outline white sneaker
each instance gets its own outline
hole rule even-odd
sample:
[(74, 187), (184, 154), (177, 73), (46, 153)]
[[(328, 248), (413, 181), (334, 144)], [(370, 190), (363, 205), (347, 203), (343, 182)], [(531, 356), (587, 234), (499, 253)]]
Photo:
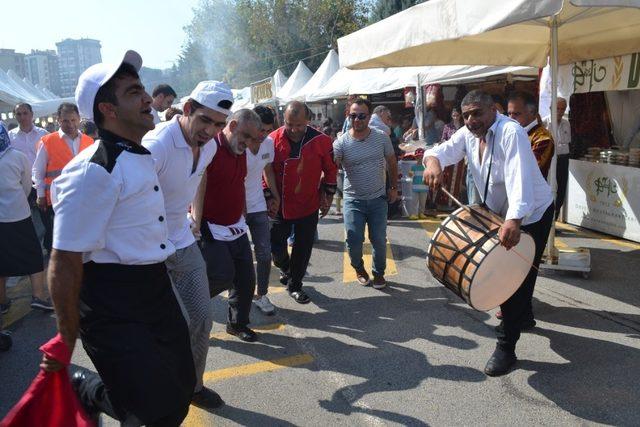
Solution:
[(269, 298), (265, 295), (253, 300), (253, 303), (258, 307), (260, 311), (267, 315), (271, 315), (275, 314), (275, 306), (270, 302)]

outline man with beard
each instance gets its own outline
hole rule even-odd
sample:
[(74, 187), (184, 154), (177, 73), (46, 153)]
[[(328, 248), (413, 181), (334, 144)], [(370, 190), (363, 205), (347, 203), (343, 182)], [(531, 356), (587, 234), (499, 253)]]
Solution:
[(485, 368), (485, 373), (490, 376), (504, 375), (516, 363), (515, 347), (520, 335), (523, 324), (529, 314), (528, 305), (532, 296), (539, 266), (554, 215), (554, 207), (552, 194), (538, 167), (525, 131), (517, 122), (497, 113), (491, 96), (484, 92), (476, 90), (468, 93), (461, 102), (462, 115), (466, 126), (458, 130), (449, 140), (426, 152), (423, 161), (426, 168), (424, 174), (425, 183), (435, 190), (442, 183), (442, 169), (462, 160), (466, 154), (478, 190), (486, 207), (506, 218), (497, 235), (501, 244), (508, 250), (519, 243), (521, 230), (528, 232), (535, 240), (535, 258), (529, 273), (519, 288), (501, 307), (503, 322), (497, 330), (498, 343)]
[[(311, 114), (307, 106), (299, 101), (292, 101), (285, 107), (284, 118), (285, 124), (269, 135), (274, 142), (275, 155), (273, 163), (278, 193), (281, 197), (281, 204), (272, 226), (271, 235), (272, 254), (275, 264), (281, 271), (281, 282), (287, 286), (289, 294), (295, 301), (301, 304), (310, 303), (310, 298), (302, 289), (302, 279), (305, 274), (311, 254), (318, 221), (318, 209), (322, 217), (327, 214), (336, 190), (336, 179), (337, 169), (333, 159), (332, 141), (330, 137), (308, 126)], [(296, 235), (290, 256), (287, 251), (287, 239), (292, 231)]]
[(245, 190), (245, 180), (247, 173), (246, 147), (251, 141), (259, 141), (262, 125), (260, 117), (251, 110), (242, 109), (235, 112), (229, 117), (223, 130), (216, 135), (211, 143), (217, 145), (217, 151), (203, 178), (197, 195), (193, 213), (196, 224), (202, 223), (200, 230), (202, 237), (202, 253), (206, 263), (211, 297), (229, 288), (229, 310), (226, 332), (250, 343), (257, 340), (257, 334), (248, 327), (250, 320), (249, 316), (255, 287), (255, 275), (251, 250), (244, 213), (246, 209)]
[(390, 181), (388, 191), (385, 186), (386, 171), (390, 177), (398, 177), (396, 157), (389, 137), (383, 130), (370, 126), (371, 102), (360, 97), (350, 107), (349, 119), (352, 124), (352, 128), (333, 143), (335, 162), (345, 170), (344, 187), (344, 221), (346, 233), (346, 242), (352, 267), (355, 269), (358, 282), (365, 287), (370, 284), (370, 278), (363, 262), (362, 253), (366, 224), (373, 251), (373, 287), (380, 290), (387, 285), (384, 276), (386, 265), (386, 236), (388, 203), (394, 203), (397, 197), (397, 179)]
[[(154, 127), (150, 98), (137, 76), (143, 60), (138, 53), (129, 50), (120, 63), (92, 65), (80, 76), (75, 98), (83, 117), (94, 120), (99, 130), (100, 139), (73, 159), (54, 182), (51, 191), (56, 218), (48, 281), (56, 313), (57, 327), (63, 341), (72, 354), (79, 333), (85, 350), (100, 375), (84, 370), (73, 373), (72, 385), (87, 412), (94, 415), (103, 411), (124, 425), (178, 426), (186, 416), (195, 386), (195, 372), (187, 325), (173, 290), (164, 262), (175, 251), (168, 234), (163, 196), (150, 152), (140, 144), (143, 136)], [(44, 355), (41, 367), (47, 371), (62, 369), (61, 363)]]
[(152, 154), (165, 201), (166, 220), (169, 231), (169, 241), (176, 247), (176, 253), (168, 257), (165, 264), (188, 315), (190, 336), (197, 381), (192, 401), (194, 405), (211, 409), (219, 407), (224, 403), (218, 394), (202, 385), (212, 323), (206, 265), (192, 232), (187, 214), (205, 170), (217, 152), (217, 145), (210, 141), (223, 128), (233, 102), (233, 95), (227, 84), (216, 81), (206, 81), (198, 84), (183, 107), (186, 114), (175, 116), (171, 121), (161, 123), (144, 137), (142, 143)]

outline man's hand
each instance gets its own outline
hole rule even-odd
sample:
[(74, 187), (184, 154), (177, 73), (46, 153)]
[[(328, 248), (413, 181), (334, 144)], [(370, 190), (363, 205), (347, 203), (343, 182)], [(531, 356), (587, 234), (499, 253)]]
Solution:
[(40, 364), (40, 368), (47, 372), (56, 372), (64, 368), (64, 365), (58, 361), (54, 359), (50, 358), (45, 354), (43, 354), (42, 360)]
[(271, 198), (267, 200), (268, 217), (275, 218), (279, 210), (280, 205), (280, 201), (279, 199), (275, 197), (271, 197)]
[(325, 192), (321, 190), (320, 199), (320, 217), (322, 218), (326, 216), (331, 206), (333, 199), (333, 194), (330, 194)]
[(43, 211), (46, 211), (47, 209), (47, 204), (46, 197), (37, 197), (36, 202), (37, 207)]
[(505, 221), (499, 230), (498, 235), (501, 245), (505, 247), (508, 250), (515, 246), (519, 243), (521, 233), (520, 229), (521, 219), (511, 219)]
[(398, 198), (398, 193), (397, 188), (393, 188), (392, 190), (391, 188), (387, 191), (387, 195), (388, 203), (393, 204)]
[(423, 179), (425, 184), (434, 190), (438, 189), (441, 185), (442, 179), (442, 169), (439, 160), (435, 157), (427, 157), (425, 172), (424, 170), (423, 175)]
[(200, 224), (196, 222), (194, 218), (192, 217), (190, 213), (189, 212), (188, 217), (188, 218), (190, 222), (190, 229), (196, 240), (197, 241), (199, 241), (202, 237), (200, 228)]

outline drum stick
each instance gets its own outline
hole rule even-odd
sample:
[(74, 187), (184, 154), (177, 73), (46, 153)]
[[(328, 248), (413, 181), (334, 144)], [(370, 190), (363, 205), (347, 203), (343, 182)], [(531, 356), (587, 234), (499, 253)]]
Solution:
[[(464, 209), (469, 212), (473, 211), (469, 207), (469, 206), (463, 204), (449, 192), (443, 187), (439, 188), (460, 207)], [(521, 254), (514, 248), (509, 249), (514, 253), (520, 258), (524, 261), (529, 264), (530, 262)], [(532, 268), (533, 268), (537, 271), (540, 271), (539, 270), (535, 265), (531, 264), (530, 264)], [(499, 243), (499, 241), (498, 237), (494, 236), (491, 238), (498, 240)]]

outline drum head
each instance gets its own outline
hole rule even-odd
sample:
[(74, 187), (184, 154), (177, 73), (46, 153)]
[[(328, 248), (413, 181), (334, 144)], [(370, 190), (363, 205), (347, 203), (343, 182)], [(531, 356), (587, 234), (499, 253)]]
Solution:
[[(520, 286), (531, 269), (535, 253), (535, 244), (533, 239), (528, 233), (522, 233), (519, 244), (509, 251), (502, 246), (496, 245), (483, 260), (475, 274), (470, 289), (470, 305), (477, 310), (486, 311), (495, 308), (511, 297)], [(521, 256), (515, 255), (514, 248)]]

